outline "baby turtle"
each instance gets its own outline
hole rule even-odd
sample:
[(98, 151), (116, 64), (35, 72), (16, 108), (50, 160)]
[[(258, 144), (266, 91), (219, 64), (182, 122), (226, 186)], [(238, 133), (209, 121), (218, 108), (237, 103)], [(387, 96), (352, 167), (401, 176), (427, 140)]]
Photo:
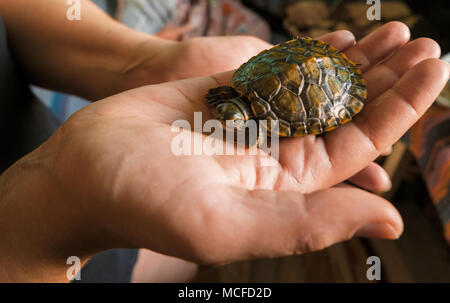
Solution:
[(224, 86), (211, 89), (206, 96), (209, 104), (217, 109), (217, 118), (225, 125), (225, 120), (232, 120), (236, 122), (245, 122), (251, 119), (267, 121), (266, 127), (270, 135), (271, 121), (279, 121), (278, 135), (285, 137), (315, 135), (330, 131), (348, 122), (361, 111), (367, 93), (364, 80), (356, 64), (351, 61), (341, 52), (332, 46), (320, 41), (309, 38), (297, 38), (263, 51), (241, 66), (234, 74), (230, 86)]

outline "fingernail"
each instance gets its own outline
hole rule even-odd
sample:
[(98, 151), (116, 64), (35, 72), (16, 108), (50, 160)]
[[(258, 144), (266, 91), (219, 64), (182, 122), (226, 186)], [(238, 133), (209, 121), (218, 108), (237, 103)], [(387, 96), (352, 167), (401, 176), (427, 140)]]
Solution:
[(379, 179), (378, 181), (377, 179), (377, 184), (374, 190), (377, 193), (381, 193), (388, 192), (392, 187), (392, 183), (390, 178), (388, 174), (383, 170), (383, 173), (380, 174)]
[(388, 191), (392, 189), (392, 182), (389, 176), (390, 175), (387, 175), (387, 179), (386, 183), (387, 181), (386, 191)]
[(387, 172), (384, 172), (384, 176), (383, 176), (384, 178), (383, 183), (384, 181), (384, 185), (383, 189), (385, 193), (386, 192), (390, 190), (391, 190), (392, 186), (392, 182), (390, 178), (390, 177)]
[(353, 43), (357, 40), (356, 39), (354, 35), (351, 31), (345, 30), (344, 30), (346, 34), (345, 39), (347, 43)]
[(361, 237), (375, 238), (386, 239), (398, 239), (399, 235), (392, 225), (388, 223), (380, 223), (376, 222), (378, 223), (371, 223), (359, 229), (355, 234), (356, 236)]

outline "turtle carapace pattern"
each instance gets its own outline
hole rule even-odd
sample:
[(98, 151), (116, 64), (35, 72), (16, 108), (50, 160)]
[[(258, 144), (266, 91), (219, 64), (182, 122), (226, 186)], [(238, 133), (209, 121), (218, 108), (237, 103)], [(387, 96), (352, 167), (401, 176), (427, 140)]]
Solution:
[(266, 120), (269, 133), (271, 120), (279, 122), (278, 134), (285, 137), (315, 135), (330, 131), (350, 121), (363, 107), (363, 102), (367, 96), (365, 82), (357, 65), (350, 60), (340, 51), (324, 42), (307, 38), (296, 38), (263, 51), (242, 65), (234, 74), (230, 85), (211, 89), (206, 96), (209, 104), (217, 109), (217, 117), (219, 121), (232, 120)]

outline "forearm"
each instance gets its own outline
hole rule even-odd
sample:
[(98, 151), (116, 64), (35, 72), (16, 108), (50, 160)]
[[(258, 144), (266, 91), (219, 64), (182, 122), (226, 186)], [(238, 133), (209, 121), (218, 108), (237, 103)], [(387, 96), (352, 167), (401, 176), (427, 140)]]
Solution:
[(160, 47), (168, 42), (152, 36), (132, 30), (112, 19), (94, 4), (87, 0), (81, 0), (81, 21), (71, 21), (67, 19), (66, 14), (69, 7), (64, 0), (20, 0), (8, 1), (2, 0), (0, 4), (0, 15), (4, 20), (7, 29), (10, 46), (17, 60), (32, 83), (66, 92), (77, 94), (92, 100), (96, 100), (143, 84), (158, 82), (158, 71), (139, 70), (142, 62), (148, 62), (153, 57), (158, 55)]

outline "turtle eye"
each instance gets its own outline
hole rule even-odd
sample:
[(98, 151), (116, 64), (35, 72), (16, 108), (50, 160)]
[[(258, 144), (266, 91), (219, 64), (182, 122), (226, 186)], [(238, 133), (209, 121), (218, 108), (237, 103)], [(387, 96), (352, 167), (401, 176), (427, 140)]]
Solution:
[(222, 124), (225, 124), (227, 120), (228, 121), (239, 121), (239, 120), (243, 122), (245, 121), (245, 117), (243, 113), (241, 111), (234, 103), (229, 102), (225, 102), (220, 104), (216, 107), (217, 111), (217, 116), (218, 120), (222, 122)]

